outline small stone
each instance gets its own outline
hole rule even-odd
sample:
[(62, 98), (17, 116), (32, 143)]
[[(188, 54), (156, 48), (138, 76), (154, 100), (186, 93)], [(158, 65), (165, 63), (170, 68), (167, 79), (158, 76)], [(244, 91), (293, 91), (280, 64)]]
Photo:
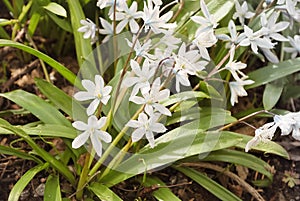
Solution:
[(44, 196), (45, 185), (46, 184), (42, 183), (35, 189), (35, 192), (34, 197)]

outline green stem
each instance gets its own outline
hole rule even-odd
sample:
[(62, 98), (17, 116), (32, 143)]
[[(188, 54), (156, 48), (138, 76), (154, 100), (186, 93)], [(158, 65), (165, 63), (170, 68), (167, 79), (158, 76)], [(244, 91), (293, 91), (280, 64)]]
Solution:
[[(110, 154), (113, 149), (122, 138), (128, 129), (127, 125), (126, 127), (125, 125), (123, 128), (116, 137), (113, 141), (105, 151), (104, 153), (98, 161), (91, 170), (88, 175), (89, 177), (93, 177), (93, 176), (97, 171), (102, 164), (107, 158)], [(143, 111), (144, 107), (143, 105), (133, 116), (131, 119), (132, 120), (136, 119), (141, 112)]]
[[(30, 0), (26, 6), (23, 6), (22, 12), (20, 14), (18, 18), (18, 21), (21, 23), (26, 15), (30, 9), (32, 5), (32, 0), (31, 1)], [(13, 28), (12, 35), (12, 41), (15, 38), (17, 31), (20, 27), (20, 26), (17, 22)]]
[(84, 166), (80, 175), (79, 181), (77, 187), (76, 198), (79, 200), (81, 200), (83, 195), (83, 187), (84, 187), (88, 177), (87, 177), (88, 175), (90, 157), (90, 153), (88, 152), (87, 151), (85, 159)]

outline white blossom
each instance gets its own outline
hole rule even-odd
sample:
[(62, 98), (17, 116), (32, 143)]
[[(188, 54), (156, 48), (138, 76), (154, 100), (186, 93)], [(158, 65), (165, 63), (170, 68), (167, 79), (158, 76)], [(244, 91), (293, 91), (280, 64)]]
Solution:
[(109, 86), (104, 86), (104, 82), (103, 78), (99, 75), (95, 75), (95, 83), (90, 80), (82, 80), (82, 83), (83, 87), (88, 91), (80, 91), (73, 95), (75, 99), (80, 101), (93, 100), (90, 104), (87, 109), (87, 115), (91, 115), (95, 112), (98, 107), (101, 101), (105, 106), (106, 105), (110, 98), (110, 93), (113, 87)]
[(226, 69), (230, 71), (232, 75), (235, 80), (240, 80), (240, 76), (239, 78), (238, 74), (242, 76), (242, 80), (243, 79), (248, 77), (241, 71), (239, 70), (245, 69), (247, 66), (247, 64), (241, 62), (237, 62), (233, 60), (234, 58), (235, 49), (233, 46), (230, 50), (230, 58), (228, 62), (225, 66), (225, 70)]
[(155, 34), (162, 33), (166, 33), (167, 31), (167, 29), (172, 29), (176, 28), (176, 23), (167, 23), (172, 17), (173, 16), (173, 12), (172, 11), (168, 11), (168, 12), (160, 16), (160, 7), (157, 5), (153, 5), (152, 1), (151, 0), (147, 0), (147, 5), (145, 2), (144, 5), (143, 14), (142, 18), (144, 22), (145, 30), (146, 33), (150, 28)]
[(126, 77), (123, 82), (122, 84), (127, 87), (129, 87), (134, 86), (132, 91), (131, 96), (135, 96), (138, 92), (140, 89), (143, 93), (143, 91), (149, 91), (150, 89), (150, 82), (149, 84), (150, 79), (154, 76), (155, 70), (155, 68), (150, 68), (150, 65), (148, 60), (146, 59), (143, 63), (142, 70), (139, 65), (136, 61), (132, 60), (130, 61), (130, 65), (132, 70), (136, 76), (132, 77)]
[(235, 19), (239, 18), (240, 23), (243, 25), (245, 24), (245, 19), (249, 19), (251, 18), (256, 14), (248, 10), (248, 5), (246, 1), (243, 1), (242, 7), (239, 3), (238, 0), (235, 0), (235, 7), (236, 11), (233, 16), (233, 19)]
[(204, 59), (209, 60), (210, 60), (210, 57), (207, 48), (212, 47), (215, 43), (216, 45), (217, 39), (215, 35), (214, 35), (213, 31), (208, 31), (206, 32), (202, 32), (197, 35), (196, 36), (192, 43), (198, 47), (200, 54)]
[[(123, 10), (125, 11), (121, 12), (116, 12), (116, 21), (120, 21), (120, 22), (117, 26), (117, 30), (123, 30), (125, 26), (129, 23), (129, 26), (132, 33), (137, 33), (139, 29), (139, 26), (135, 19), (137, 19), (141, 18), (143, 14), (141, 11), (137, 11), (137, 2), (135, 1), (133, 1), (129, 9), (127, 4), (124, 4)], [(112, 15), (110, 17), (113, 21), (113, 15)]]
[(300, 35), (295, 35), (294, 38), (293, 38), (289, 36), (288, 35), (289, 42), (292, 47), (284, 47), (284, 51), (290, 53), (291, 53), (291, 58), (296, 58), (300, 53)]
[(132, 47), (134, 43), (134, 47), (133, 48), (136, 54), (136, 57), (143, 57), (150, 60), (154, 60), (155, 58), (156, 57), (147, 52), (149, 52), (151, 45), (152, 47), (151, 42), (152, 42), (151, 39), (148, 39), (142, 46), (141, 44), (139, 40), (140, 39), (137, 39), (135, 35), (133, 35), (132, 40), (132, 42), (131, 43), (128, 39), (124, 39), (126, 40), (129, 47), (132, 48)]
[(102, 153), (102, 141), (106, 142), (104, 143), (109, 143), (113, 140), (112, 139), (111, 135), (105, 131), (100, 130), (104, 127), (107, 119), (106, 117), (102, 117), (98, 120), (96, 116), (93, 115), (88, 118), (88, 122), (87, 124), (81, 121), (76, 121), (72, 123), (72, 126), (78, 130), (83, 131), (83, 132), (74, 139), (72, 143), (72, 147), (76, 149), (80, 147), (86, 143), (89, 138), (90, 138), (93, 147), (99, 157), (101, 157)]
[(163, 124), (157, 122), (160, 116), (159, 114), (155, 113), (149, 114), (149, 118), (145, 113), (140, 113), (138, 117), (138, 120), (131, 120), (125, 125), (127, 126), (135, 129), (131, 136), (133, 142), (136, 142), (140, 140), (144, 136), (146, 137), (149, 142), (150, 147), (152, 148), (155, 146), (154, 137), (154, 133), (162, 133), (166, 131), (167, 130)]
[(257, 145), (258, 143), (263, 142), (265, 143), (271, 140), (272, 139), (277, 128), (277, 125), (273, 122), (269, 123), (268, 123), (259, 128), (255, 130), (255, 136), (247, 143), (245, 148), (245, 152), (248, 152), (251, 148), (252, 147)]
[(98, 0), (96, 5), (101, 9), (108, 7), (110, 7), (109, 14), (110, 15), (112, 14), (114, 10), (114, 5), (116, 1), (116, 10), (119, 11), (123, 11), (124, 9), (125, 3), (126, 5), (126, 0)]
[(153, 83), (150, 90), (144, 90), (142, 91), (142, 95), (143, 97), (136, 96), (132, 96), (129, 100), (137, 104), (144, 104), (146, 113), (151, 114), (157, 111), (162, 114), (169, 116), (171, 116), (171, 112), (166, 107), (159, 103), (160, 102), (166, 99), (170, 96), (170, 91), (169, 89), (165, 89), (161, 90), (161, 83), (160, 78), (156, 78)]
[(277, 126), (281, 129), (281, 135), (287, 135), (291, 133), (292, 131), (292, 137), (297, 140), (300, 140), (300, 112), (292, 113), (291, 111), (290, 113), (283, 115), (275, 115), (274, 117), (274, 121)]
[(97, 28), (95, 23), (90, 20), (91, 19), (86, 18), (86, 20), (80, 20), (81, 25), (82, 25), (78, 30), (78, 32), (82, 32), (84, 33), (83, 38), (86, 39), (90, 38), (93, 42), (96, 38), (96, 34)]
[(218, 24), (215, 19), (213, 15), (211, 15), (204, 1), (205, 0), (201, 0), (200, 2), (200, 6), (201, 10), (203, 13), (204, 17), (200, 16), (192, 16), (191, 19), (192, 21), (196, 22), (196, 23), (201, 25), (197, 30), (196, 35), (197, 35), (203, 32), (211, 31), (218, 26)]
[(258, 54), (258, 47), (269, 49), (270, 49), (274, 48), (275, 43), (272, 43), (270, 39), (265, 37), (262, 38), (264, 31), (265, 30), (259, 30), (254, 33), (252, 29), (245, 25), (244, 28), (244, 33), (241, 34), (241, 37), (245, 37), (239, 44), (239, 45), (244, 46), (249, 46), (250, 44), (252, 51), (256, 54)]
[[(105, 35), (106, 35), (102, 42), (104, 43), (108, 41), (114, 34), (114, 31), (113, 24), (110, 23), (106, 20), (100, 17), (100, 22), (103, 28), (104, 29), (99, 29), (99, 33)], [(119, 34), (121, 31), (120, 27), (116, 27), (116, 34)]]
[(245, 85), (249, 85), (254, 83), (255, 82), (251, 80), (247, 80), (239, 79), (238, 80), (229, 82), (229, 85), (231, 93), (231, 103), (232, 107), (235, 103), (238, 103), (238, 97), (241, 96), (246, 96), (248, 95), (245, 89), (244, 88)]
[(231, 45), (236, 45), (243, 39), (244, 39), (245, 35), (244, 37), (240, 35), (238, 35), (238, 32), (237, 34), (235, 23), (234, 24), (233, 20), (230, 20), (228, 24), (228, 29), (230, 34), (230, 38), (228, 35), (224, 34), (217, 35), (217, 38), (224, 41), (229, 41), (230, 43), (229, 42), (229, 47), (233, 46)]

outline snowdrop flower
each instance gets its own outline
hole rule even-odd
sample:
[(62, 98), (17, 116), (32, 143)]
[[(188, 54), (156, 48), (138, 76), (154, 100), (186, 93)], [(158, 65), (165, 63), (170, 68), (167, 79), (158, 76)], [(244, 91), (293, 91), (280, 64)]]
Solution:
[(138, 117), (138, 120), (131, 120), (125, 125), (127, 126), (135, 129), (131, 136), (132, 140), (132, 142), (136, 142), (139, 141), (145, 134), (145, 136), (149, 142), (150, 147), (152, 148), (155, 146), (154, 137), (154, 133), (163, 133), (167, 130), (165, 126), (161, 123), (157, 122), (160, 115), (156, 113), (149, 114), (149, 118), (145, 113), (140, 113)]
[(169, 31), (168, 33), (164, 33), (166, 34), (161, 38), (160, 39), (158, 43), (158, 44), (155, 45), (163, 44), (167, 46), (168, 47), (162, 49), (167, 49), (164, 51), (169, 52), (174, 52), (172, 51), (178, 48), (178, 44), (182, 42), (183, 41), (179, 38), (174, 37), (172, 33), (171, 35)]
[(169, 116), (171, 116), (171, 113), (166, 107), (159, 103), (161, 101), (166, 99), (170, 96), (170, 92), (169, 89), (166, 89), (160, 90), (161, 86), (160, 87), (161, 83), (160, 78), (156, 78), (153, 83), (151, 89), (146, 91), (145, 89), (142, 93), (142, 95), (143, 97), (136, 96), (130, 97), (130, 101), (135, 103), (138, 104), (145, 104), (145, 109), (146, 113), (150, 114), (154, 113), (154, 109), (155, 110), (162, 114)]
[[(129, 9), (127, 4), (124, 4), (123, 10), (125, 11), (121, 12), (116, 12), (116, 19), (117, 21), (121, 21), (117, 26), (117, 30), (123, 30), (125, 26), (129, 23), (129, 26), (132, 33), (137, 33), (139, 29), (139, 26), (135, 19), (137, 19), (141, 18), (143, 14), (141, 11), (137, 11), (137, 2), (135, 1), (133, 1)], [(113, 19), (113, 15), (112, 14), (110, 18)]]
[(273, 138), (275, 132), (278, 126), (273, 122), (269, 123), (268, 123), (259, 128), (255, 130), (255, 134), (254, 138), (249, 141), (246, 145), (245, 150), (245, 152), (247, 152), (252, 148), (250, 147), (256, 146), (259, 142), (263, 142), (265, 143), (269, 141)]
[(198, 29), (196, 33), (196, 35), (197, 35), (203, 32), (211, 31), (218, 26), (218, 24), (214, 18), (214, 16), (210, 14), (210, 13), (204, 1), (205, 0), (201, 0), (200, 3), (201, 10), (203, 13), (204, 17), (200, 16), (192, 16), (191, 19), (193, 21), (196, 23), (201, 25)]
[(264, 38), (260, 38), (263, 36), (263, 30), (260, 30), (254, 33), (252, 29), (245, 25), (244, 28), (244, 33), (241, 34), (241, 37), (246, 37), (238, 44), (242, 46), (247, 46), (251, 45), (251, 47), (252, 51), (256, 54), (258, 54), (258, 47), (269, 49), (275, 48), (274, 47), (275, 43), (272, 43), (271, 40), (265, 37)]
[(266, 33), (263, 35), (266, 37), (271, 38), (278, 41), (287, 41), (289, 40), (277, 32), (280, 32), (284, 30), (289, 26), (289, 22), (282, 22), (276, 23), (277, 20), (280, 14), (279, 12), (273, 12), (267, 21), (266, 14), (264, 13), (262, 13), (260, 18), (262, 27), (263, 27)]
[(291, 53), (291, 58), (296, 58), (300, 53), (300, 35), (295, 35), (294, 38), (292, 38), (289, 36), (288, 35), (289, 43), (290, 43), (292, 47), (284, 47), (284, 51), (290, 53)]
[(255, 82), (251, 80), (237, 79), (239, 80), (229, 82), (229, 85), (231, 93), (231, 99), (230, 99), (232, 107), (235, 103), (238, 103), (238, 96), (246, 96), (248, 95), (245, 89), (244, 88), (245, 85), (249, 85), (254, 83)]
[(172, 17), (173, 16), (173, 12), (171, 11), (169, 11), (161, 16), (160, 17), (160, 13), (159, 6), (155, 4), (153, 8), (153, 4), (151, 0), (147, 0), (147, 5), (145, 2), (144, 7), (143, 14), (142, 18), (144, 22), (145, 30), (146, 33), (150, 28), (155, 34), (161, 33), (165, 33), (168, 31), (165, 29), (172, 29), (176, 28), (176, 23), (167, 23)]
[(151, 43), (151, 39), (148, 39), (142, 46), (141, 44), (138, 38), (137, 40), (135, 35), (133, 35), (132, 41), (131, 43), (128, 39), (124, 39), (126, 40), (129, 47), (132, 48), (135, 40), (135, 46), (133, 48), (136, 54), (136, 57), (143, 57), (150, 60), (154, 60), (155, 58), (156, 57), (148, 53), (149, 49), (150, 51)]
[(248, 11), (248, 5), (246, 1), (243, 2), (242, 7), (239, 3), (238, 0), (235, 0), (235, 7), (236, 11), (233, 16), (233, 19), (235, 19), (239, 18), (239, 20), (242, 26), (243, 25), (245, 24), (245, 19), (249, 19), (253, 17), (256, 14), (250, 11)]
[(228, 41), (231, 43), (228, 45), (233, 46), (231, 45), (236, 45), (243, 39), (245, 39), (240, 36), (242, 35), (238, 35), (238, 32), (237, 34), (235, 23), (234, 24), (233, 20), (229, 20), (231, 21), (228, 24), (228, 29), (230, 34), (230, 38), (228, 35), (224, 34), (217, 35), (217, 38), (224, 41)]
[(234, 57), (235, 49), (233, 46), (230, 50), (230, 58), (224, 69), (225, 69), (229, 70), (235, 80), (240, 80), (239, 76), (238, 75), (239, 73), (242, 77), (242, 79), (247, 77), (244, 73), (239, 70), (244, 69), (247, 67), (247, 64), (245, 64), (241, 62), (239, 62), (233, 61)]
[(83, 26), (78, 29), (78, 32), (82, 32), (84, 33), (83, 38), (86, 39), (90, 38), (93, 42), (96, 38), (96, 33), (97, 29), (96, 24), (89, 19), (87, 17), (86, 20), (80, 20), (80, 24)]
[(214, 35), (213, 31), (206, 31), (208, 32), (203, 32), (196, 35), (196, 37), (192, 42), (193, 44), (197, 46), (200, 52), (200, 55), (205, 59), (209, 61), (210, 59), (210, 57), (207, 48), (212, 47), (215, 43), (216, 45), (217, 39), (215, 35)]
[(287, 135), (292, 132), (292, 137), (296, 139), (296, 140), (300, 140), (300, 112), (294, 113), (293, 114), (292, 112), (285, 115), (275, 115), (274, 117), (274, 121), (277, 126), (281, 129), (281, 135)]
[(297, 7), (297, 2), (299, 2), (299, 0), (298, 1), (296, 0), (286, 0), (286, 5), (287, 11), (289, 15), (294, 21), (299, 22), (300, 22), (300, 9), (298, 8)]
[(104, 82), (103, 78), (99, 75), (95, 75), (95, 83), (94, 83), (90, 80), (82, 80), (82, 83), (83, 87), (88, 91), (80, 91), (75, 94), (74, 93), (74, 98), (79, 101), (93, 100), (90, 104), (87, 109), (87, 115), (91, 115), (95, 112), (98, 107), (101, 101), (105, 106), (106, 105), (110, 98), (110, 93), (113, 87), (109, 86), (104, 86)]
[(104, 126), (106, 122), (107, 118), (108, 117), (102, 117), (98, 120), (96, 116), (93, 115), (88, 118), (88, 122), (87, 124), (81, 121), (76, 121), (71, 125), (78, 130), (83, 131), (83, 132), (74, 139), (72, 143), (72, 147), (76, 149), (80, 147), (87, 142), (88, 139), (90, 138), (93, 147), (99, 157), (101, 157), (102, 153), (102, 142), (103, 140), (105, 143), (109, 143), (113, 140), (110, 134), (106, 132), (101, 130)]
[[(99, 29), (99, 33), (105, 35), (106, 35), (102, 42), (104, 43), (108, 41), (114, 34), (113, 25), (106, 20), (100, 17), (99, 17), (101, 25), (102, 25), (103, 29)], [(116, 30), (116, 34), (118, 34), (123, 30), (119, 29), (122, 27), (117, 27)]]
[(122, 84), (127, 87), (129, 87), (134, 86), (131, 95), (131, 97), (136, 95), (140, 89), (141, 90), (143, 94), (144, 91), (149, 91), (150, 89), (150, 85), (149, 80), (153, 77), (155, 72), (155, 68), (151, 68), (150, 70), (150, 65), (148, 60), (146, 59), (143, 63), (142, 70), (139, 65), (136, 61), (132, 60), (130, 61), (130, 65), (133, 72), (135, 73), (136, 77), (126, 77), (123, 82)]

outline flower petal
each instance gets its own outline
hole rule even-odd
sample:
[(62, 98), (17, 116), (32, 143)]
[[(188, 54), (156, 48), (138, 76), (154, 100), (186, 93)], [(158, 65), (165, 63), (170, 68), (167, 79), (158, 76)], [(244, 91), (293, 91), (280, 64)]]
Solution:
[(72, 148), (76, 149), (80, 147), (84, 144), (85, 144), (89, 137), (90, 133), (89, 131), (86, 131), (82, 133), (75, 138), (72, 143)]

